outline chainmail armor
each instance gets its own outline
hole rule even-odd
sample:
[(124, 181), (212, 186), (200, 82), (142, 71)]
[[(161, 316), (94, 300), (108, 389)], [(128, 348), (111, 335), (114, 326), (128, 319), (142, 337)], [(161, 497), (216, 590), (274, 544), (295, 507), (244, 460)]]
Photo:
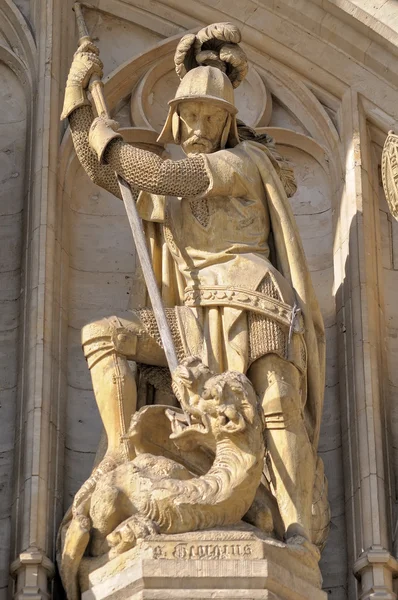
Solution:
[(205, 228), (209, 225), (210, 216), (214, 213), (214, 206), (212, 207), (209, 203), (208, 198), (193, 198), (189, 200), (190, 209), (193, 215), (198, 222)]
[(178, 254), (178, 249), (175, 243), (174, 238), (172, 232), (170, 228), (170, 217), (168, 209), (166, 205), (165, 215), (165, 219), (163, 225), (163, 230), (165, 241), (166, 241), (168, 246), (174, 254)]
[[(249, 365), (262, 356), (271, 353), (275, 353), (286, 359), (287, 355), (288, 335), (284, 328), (277, 322), (261, 314), (252, 311), (248, 311), (249, 345)], [(280, 295), (270, 276), (266, 275), (257, 290), (266, 296), (277, 300), (281, 300)]]
[(306, 347), (304, 343), (302, 343), (300, 347), (300, 351), (301, 365), (302, 371), (305, 372), (307, 367), (307, 354)]
[(195, 196), (204, 193), (209, 186), (210, 182), (206, 171), (204, 158), (198, 154), (178, 161), (164, 160), (153, 153), (133, 147), (117, 138), (111, 142), (105, 151), (104, 160), (130, 184), (140, 189), (154, 194), (187, 197)]
[(109, 165), (103, 165), (99, 163), (97, 157), (90, 147), (88, 141), (88, 136), (91, 124), (94, 118), (92, 110), (90, 106), (81, 106), (69, 115), (69, 121), (71, 132), (73, 142), (77, 156), (80, 162), (87, 174), (93, 182), (121, 199), (121, 196), (118, 184), (114, 171)]
[(82, 106), (71, 113), (69, 119), (73, 142), (80, 162), (92, 181), (121, 199), (115, 172), (122, 176), (132, 187), (147, 191), (154, 194), (189, 197), (204, 193), (208, 187), (210, 182), (206, 171), (204, 158), (198, 154), (179, 161), (163, 160), (154, 153), (133, 147), (119, 139), (112, 141), (106, 149), (104, 156), (105, 164), (100, 164), (96, 156), (88, 144), (88, 135), (93, 118), (92, 109), (88, 106)]
[(147, 383), (151, 384), (155, 389), (160, 391), (174, 398), (174, 394), (172, 390), (172, 381), (169, 369), (165, 367), (157, 367), (149, 365), (146, 365), (142, 363), (138, 363), (138, 366), (140, 373)]
[[(184, 350), (177, 318), (176, 312), (174, 308), (166, 308), (165, 310), (167, 319), (171, 332), (174, 343), (177, 356), (179, 362), (186, 358), (186, 354)], [(150, 336), (163, 348), (163, 345), (154, 313), (151, 309), (144, 308), (135, 311)]]

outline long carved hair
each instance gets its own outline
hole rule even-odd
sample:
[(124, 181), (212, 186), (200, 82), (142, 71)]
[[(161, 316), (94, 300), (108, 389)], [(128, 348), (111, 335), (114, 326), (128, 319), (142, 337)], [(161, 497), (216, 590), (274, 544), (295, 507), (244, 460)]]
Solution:
[(237, 118), (237, 123), (239, 139), (241, 141), (254, 141), (263, 145), (269, 150), (270, 158), (284, 187), (287, 197), (293, 196), (297, 189), (297, 186), (293, 169), (288, 162), (276, 149), (274, 139), (268, 133), (259, 133)]

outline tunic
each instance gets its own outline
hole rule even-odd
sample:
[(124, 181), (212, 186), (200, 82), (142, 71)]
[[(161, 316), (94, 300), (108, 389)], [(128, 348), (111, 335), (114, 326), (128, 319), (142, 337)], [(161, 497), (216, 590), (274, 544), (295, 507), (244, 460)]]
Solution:
[(178, 294), (173, 303), (191, 307), (201, 327), (195, 328), (190, 321), (184, 326), (183, 317), (184, 311), (179, 311), (182, 335), (190, 352), (201, 344), (198, 339), (192, 340), (195, 333), (203, 339), (202, 359), (216, 372), (232, 369), (245, 372), (252, 361), (268, 352), (274, 352), (294, 362), (301, 370), (305, 370), (305, 345), (299, 334), (294, 335), (288, 345), (289, 324), (286, 320), (282, 323), (274, 319), (271, 314), (257, 313), (260, 299), (274, 299), (277, 306), (294, 307), (295, 297), (292, 287), (271, 262), (268, 240), (270, 233), (270, 219), (262, 177), (255, 163), (248, 158), (246, 146), (253, 142), (243, 142), (234, 148), (204, 155), (210, 185), (204, 193), (193, 198), (161, 197), (142, 192), (138, 202), (138, 209), (143, 219), (162, 223), (164, 239), (179, 281)]

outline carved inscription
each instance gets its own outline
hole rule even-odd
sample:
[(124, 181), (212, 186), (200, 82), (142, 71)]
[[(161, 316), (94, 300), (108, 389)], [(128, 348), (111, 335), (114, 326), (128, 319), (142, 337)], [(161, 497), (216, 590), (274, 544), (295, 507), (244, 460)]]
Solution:
[(174, 543), (157, 544), (153, 548), (153, 559), (160, 559), (195, 560), (226, 560), (260, 558), (259, 551), (255, 544), (248, 543), (226, 542), (219, 543), (211, 542), (195, 543), (180, 542)]

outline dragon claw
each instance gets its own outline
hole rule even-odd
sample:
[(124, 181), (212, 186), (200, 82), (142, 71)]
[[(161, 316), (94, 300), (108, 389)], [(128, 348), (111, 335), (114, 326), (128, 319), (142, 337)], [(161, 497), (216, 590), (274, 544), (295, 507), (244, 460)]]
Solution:
[(114, 555), (120, 554), (134, 547), (140, 539), (157, 534), (159, 531), (157, 524), (151, 520), (142, 515), (136, 514), (122, 522), (113, 532), (108, 535), (106, 539), (111, 549), (111, 553)]

